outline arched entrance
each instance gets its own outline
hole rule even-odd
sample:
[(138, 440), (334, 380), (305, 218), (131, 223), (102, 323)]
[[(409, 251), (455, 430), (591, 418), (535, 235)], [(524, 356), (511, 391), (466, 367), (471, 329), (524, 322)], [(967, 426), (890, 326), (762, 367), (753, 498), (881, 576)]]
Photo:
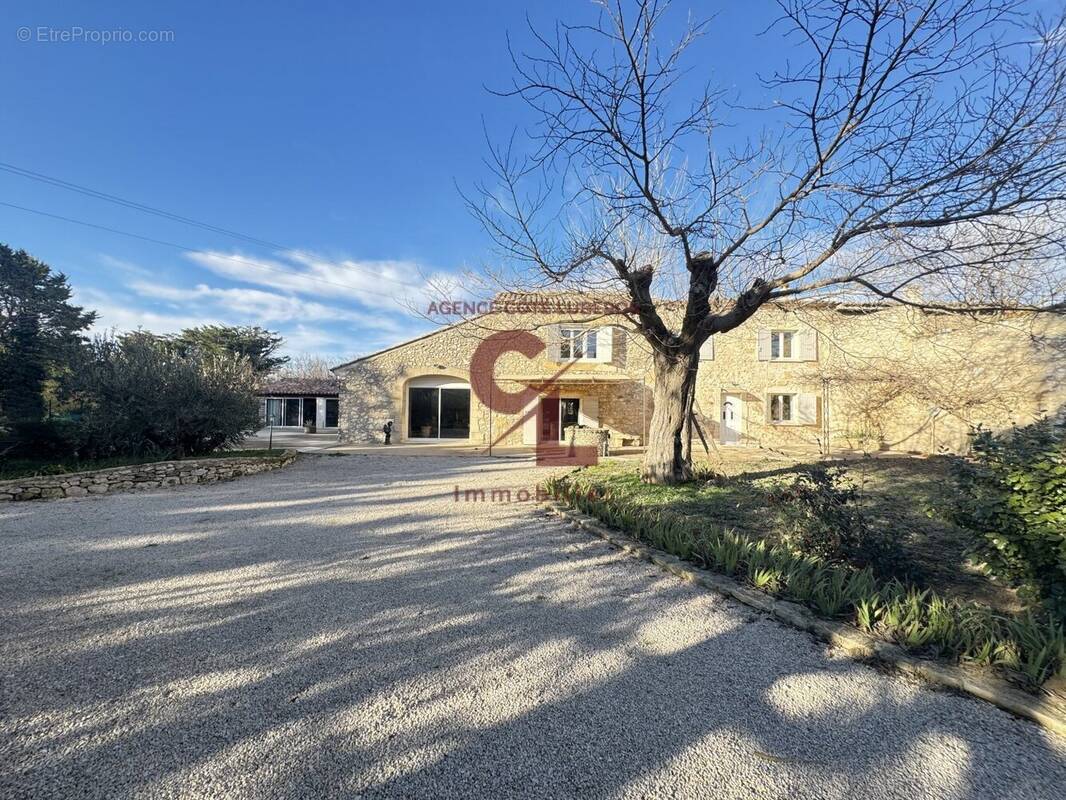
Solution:
[(469, 383), (451, 376), (424, 376), (410, 380), (406, 389), (406, 438), (412, 441), (431, 441), (469, 439), (471, 398)]

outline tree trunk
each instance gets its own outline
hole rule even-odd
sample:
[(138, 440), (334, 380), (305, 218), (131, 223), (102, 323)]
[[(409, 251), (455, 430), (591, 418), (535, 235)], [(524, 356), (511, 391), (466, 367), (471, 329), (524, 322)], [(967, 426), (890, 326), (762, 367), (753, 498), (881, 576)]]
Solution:
[(694, 395), (698, 353), (672, 358), (655, 352), (653, 356), (654, 378), (652, 389), (653, 408), (641, 478), (647, 483), (662, 484), (675, 484), (692, 479), (689, 421)]

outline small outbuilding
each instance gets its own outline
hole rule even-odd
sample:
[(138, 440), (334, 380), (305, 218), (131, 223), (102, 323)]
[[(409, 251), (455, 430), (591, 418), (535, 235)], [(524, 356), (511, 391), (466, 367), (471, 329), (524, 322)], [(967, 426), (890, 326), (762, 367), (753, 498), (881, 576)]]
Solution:
[(337, 378), (276, 378), (263, 383), (257, 392), (260, 402), (260, 416), (264, 426), (287, 429), (302, 429), (310, 431), (336, 431), (339, 423), (339, 401), (340, 383)]

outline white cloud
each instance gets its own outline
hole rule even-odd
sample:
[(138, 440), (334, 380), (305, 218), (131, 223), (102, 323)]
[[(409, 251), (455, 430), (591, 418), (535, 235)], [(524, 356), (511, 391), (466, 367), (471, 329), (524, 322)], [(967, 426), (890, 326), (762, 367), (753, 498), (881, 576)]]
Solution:
[[(189, 253), (189, 259), (212, 273), (246, 285), (213, 285), (208, 281), (185, 287), (159, 281), (158, 272), (104, 255), (100, 256), (121, 284), (113, 290), (80, 288), (75, 301), (100, 314), (92, 332), (142, 330), (169, 335), (189, 327), (214, 324), (237, 325), (257, 324), (279, 332), (285, 339), (284, 352), (289, 355), (311, 354), (340, 362), (357, 355), (386, 347), (423, 333), (434, 326), (411, 310), (421, 311), (426, 305), (409, 299), (427, 291), (420, 267), (411, 261), (332, 261), (312, 253), (292, 251), (269, 260), (219, 252)], [(436, 288), (452, 277), (442, 273)], [(404, 281), (412, 290), (404, 294)]]
[(380, 314), (375, 314), (304, 300), (293, 296), (246, 288), (222, 288), (199, 284), (191, 289), (139, 281), (130, 284), (130, 288), (140, 296), (176, 303), (196, 303), (202, 307), (207, 304), (216, 306), (220, 312), (240, 315), (264, 324), (288, 321), (300, 322), (315, 321), (337, 321), (350, 322), (388, 331), (399, 331), (401, 327), (394, 318)]
[(237, 252), (202, 251), (186, 254), (196, 264), (216, 274), (230, 279), (265, 287), (305, 295), (353, 300), (362, 306), (404, 313), (423, 313), (431, 301), (445, 299), (472, 299), (460, 284), (457, 276), (442, 271), (430, 272), (417, 262), (400, 260), (370, 260), (332, 259), (307, 251), (292, 250), (282, 253), (275, 259), (258, 258)]
[(88, 310), (97, 311), (98, 318), (90, 330), (94, 333), (103, 333), (113, 330), (124, 332), (140, 328), (162, 334), (176, 333), (184, 328), (210, 324), (215, 321), (210, 317), (193, 314), (178, 314), (160, 313), (149, 309), (139, 308), (134, 304), (117, 297), (112, 294), (89, 288), (75, 288), (73, 295), (74, 302)]

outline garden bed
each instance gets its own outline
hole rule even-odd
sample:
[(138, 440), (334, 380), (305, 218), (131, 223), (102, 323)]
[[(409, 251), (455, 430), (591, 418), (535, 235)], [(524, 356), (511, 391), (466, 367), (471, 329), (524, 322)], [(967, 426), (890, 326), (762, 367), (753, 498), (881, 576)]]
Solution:
[[(965, 553), (973, 535), (949, 520), (954, 500), (950, 470), (952, 457), (918, 458), (895, 454), (881, 457), (861, 457), (840, 461), (861, 490), (860, 504), (871, 525), (890, 532), (898, 547), (897, 558), (877, 566), (880, 575), (930, 587), (953, 598), (978, 601), (1009, 614), (1023, 609), (1014, 591), (977, 570)], [(724, 529), (732, 529), (747, 537), (776, 543), (781, 521), (779, 512), (769, 501), (771, 493), (794, 480), (810, 462), (755, 450), (735, 448), (723, 451), (713, 462), (697, 461), (698, 468), (718, 472), (718, 479), (675, 486), (657, 486), (641, 483), (635, 460), (610, 460), (583, 472), (582, 479), (614, 496), (651, 510), (667, 508), (678, 513), (695, 516)]]
[[(686, 560), (737, 579), (772, 596), (800, 602), (824, 618), (845, 621), (876, 637), (898, 644), (915, 654), (991, 667), (1031, 692), (1052, 678), (1063, 679), (1066, 642), (1061, 622), (1046, 615), (993, 606), (967, 598), (968, 579), (934, 589), (843, 562), (797, 552), (776, 540), (776, 513), (768, 495), (798, 467), (787, 464), (671, 487), (641, 484), (635, 463), (618, 460), (547, 481), (548, 494), (637, 539)], [(935, 549), (925, 546), (909, 551), (925, 577), (951, 573), (944, 563), (935, 570)], [(909, 520), (923, 511), (913, 497), (902, 491), (895, 517)], [(961, 557), (961, 542), (956, 552), (944, 547), (948, 560)], [(941, 492), (949, 484), (939, 482)]]

